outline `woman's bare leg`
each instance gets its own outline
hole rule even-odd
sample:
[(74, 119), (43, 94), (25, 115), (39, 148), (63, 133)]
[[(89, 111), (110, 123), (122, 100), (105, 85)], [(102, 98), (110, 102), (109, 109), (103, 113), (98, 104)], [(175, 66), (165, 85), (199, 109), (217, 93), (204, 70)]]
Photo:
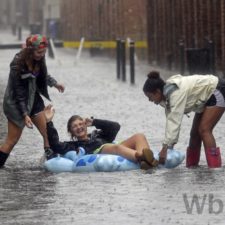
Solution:
[(189, 147), (192, 149), (199, 149), (201, 148), (201, 144), (202, 140), (200, 135), (199, 133), (199, 129), (202, 117), (203, 114), (201, 113), (196, 113), (193, 120), (192, 125), (191, 131), (190, 134)]
[(131, 149), (135, 150), (140, 153), (142, 153), (142, 152), (144, 148), (148, 148), (149, 149), (150, 147), (146, 138), (144, 134), (140, 133), (138, 133), (134, 135), (127, 139), (121, 143), (120, 144)]
[(102, 154), (110, 154), (123, 156), (123, 157), (135, 162), (137, 162), (136, 155), (135, 157), (136, 150), (132, 149), (122, 145), (118, 144), (107, 144), (105, 145), (104, 145), (101, 151)]
[(201, 150), (201, 145), (202, 141), (201, 137), (199, 133), (199, 128), (201, 120), (203, 113), (196, 113), (193, 120), (190, 135), (189, 146), (187, 147), (186, 154), (186, 167), (198, 166), (200, 158)]
[(199, 133), (201, 136), (205, 149), (209, 148), (216, 147), (216, 142), (212, 132), (213, 130), (213, 129), (222, 116), (225, 110), (225, 108), (214, 106), (216, 107), (207, 107), (203, 113), (200, 124), (199, 129)]
[(156, 160), (154, 160), (153, 152), (149, 150), (149, 145), (145, 136), (144, 134), (139, 133), (137, 134), (136, 134), (124, 141), (120, 144), (108, 144), (103, 147), (101, 153), (106, 154), (113, 154), (122, 156), (132, 161), (137, 162), (145, 161), (150, 165), (148, 166), (153, 166), (157, 165)]
[(22, 129), (9, 120), (8, 121), (8, 132), (5, 142), (0, 147), (0, 151), (1, 151), (8, 154), (12, 151), (13, 148), (16, 144), (21, 136), (22, 132), (23, 129)]
[(208, 107), (204, 110), (199, 129), (199, 132), (203, 141), (204, 146), (205, 148), (205, 152), (208, 166), (211, 168), (217, 168), (221, 167), (222, 163), (220, 149), (221, 148), (217, 147), (215, 139), (213, 135), (213, 129), (223, 114), (225, 109), (221, 107), (215, 106), (213, 107)]
[(49, 143), (47, 133), (47, 128), (45, 115), (43, 111), (42, 111), (31, 118), (33, 123), (34, 123), (34, 124), (38, 129), (43, 138), (44, 143), (44, 147), (49, 147)]
[(137, 133), (119, 144), (113, 144), (105, 145), (102, 150), (101, 153), (108, 154), (113, 154), (122, 156), (126, 158), (135, 162), (137, 162), (137, 156), (142, 157), (143, 153), (143, 149), (148, 148), (149, 150), (149, 145), (147, 140), (144, 134), (140, 133)]

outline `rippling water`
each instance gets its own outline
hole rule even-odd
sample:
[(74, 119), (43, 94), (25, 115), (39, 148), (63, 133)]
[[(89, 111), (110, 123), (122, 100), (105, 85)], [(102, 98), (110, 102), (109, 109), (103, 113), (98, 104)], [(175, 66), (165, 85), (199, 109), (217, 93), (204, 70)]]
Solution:
[[(111, 225), (118, 224), (204, 224), (223, 224), (224, 218), (224, 212), (217, 214), (209, 212), (209, 205), (208, 200), (210, 193), (215, 199), (219, 199), (225, 203), (224, 190), (224, 168), (215, 170), (209, 170), (203, 167), (193, 170), (189, 170), (182, 167), (173, 170), (153, 170), (146, 173), (139, 171), (120, 172), (110, 173), (94, 173), (72, 174), (67, 173), (57, 174), (50, 174), (37, 167), (25, 163), (22, 167), (16, 166), (4, 169), (0, 171), (1, 182), (0, 191), (1, 195), (0, 206), (0, 212), (1, 224), (73, 224), (107, 224)], [(207, 196), (203, 211), (198, 214), (195, 207), (192, 214), (188, 214), (185, 205), (183, 197), (185, 193), (188, 197), (190, 204), (193, 194), (198, 195), (200, 204), (205, 194)], [(214, 202), (213, 210), (218, 212), (218, 204)]]

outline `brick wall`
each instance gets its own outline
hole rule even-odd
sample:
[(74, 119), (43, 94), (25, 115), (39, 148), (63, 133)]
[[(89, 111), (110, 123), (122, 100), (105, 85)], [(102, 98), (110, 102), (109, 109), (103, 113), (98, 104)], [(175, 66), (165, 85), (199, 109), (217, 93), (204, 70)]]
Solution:
[(225, 0), (149, 0), (147, 9), (148, 13), (148, 34), (149, 56), (149, 60), (161, 66), (167, 66), (172, 59), (172, 65), (175, 69), (179, 69), (179, 48), (178, 44), (181, 39), (184, 41), (185, 48), (203, 48), (206, 44), (206, 40), (212, 40), (215, 45), (215, 65), (217, 71), (225, 71), (225, 63), (224, 65), (225, 57)]
[[(147, 0), (78, 0), (61, 0), (61, 23), (62, 39), (65, 41), (79, 41), (83, 37), (88, 41), (105, 41), (116, 40), (117, 38), (121, 38), (125, 39), (129, 37), (130, 38), (136, 41), (147, 41), (147, 21), (146, 12)], [(147, 53), (147, 49), (142, 50)], [(147, 54), (143, 53), (142, 55), (145, 55), (147, 58)]]

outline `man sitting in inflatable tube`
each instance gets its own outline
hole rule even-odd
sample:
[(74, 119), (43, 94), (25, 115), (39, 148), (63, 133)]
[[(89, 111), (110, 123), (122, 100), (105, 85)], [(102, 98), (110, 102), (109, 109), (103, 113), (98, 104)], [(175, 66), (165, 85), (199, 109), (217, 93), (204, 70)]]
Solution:
[[(147, 140), (144, 134), (138, 133), (125, 140), (118, 144), (113, 143), (120, 128), (120, 125), (116, 122), (106, 120), (94, 119), (87, 118), (85, 119), (77, 115), (72, 116), (68, 121), (67, 125), (67, 129), (71, 136), (71, 141), (60, 142), (58, 134), (56, 129), (53, 125), (52, 119), (53, 119), (55, 111), (52, 105), (48, 105), (44, 111), (47, 123), (47, 131), (50, 147), (54, 152), (46, 159), (49, 159), (59, 154), (63, 155), (70, 151), (75, 151), (78, 153), (80, 147), (85, 149), (86, 154), (109, 154), (118, 155), (123, 157), (129, 160), (140, 164), (140, 168), (146, 170), (150, 168), (154, 167), (158, 165), (158, 161), (154, 158), (154, 154), (151, 150)], [(86, 129), (91, 126), (95, 126), (96, 128), (93, 132), (89, 134)]]

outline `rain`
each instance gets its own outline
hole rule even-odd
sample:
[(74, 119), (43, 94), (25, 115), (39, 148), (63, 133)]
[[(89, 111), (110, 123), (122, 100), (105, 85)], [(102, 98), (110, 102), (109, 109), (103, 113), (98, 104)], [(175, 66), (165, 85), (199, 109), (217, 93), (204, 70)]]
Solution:
[[(51, 101), (43, 98), (45, 105), (52, 104), (55, 109), (54, 124), (58, 131), (60, 140), (71, 140), (67, 130), (67, 122), (71, 115), (77, 114), (86, 117), (117, 121), (121, 127), (116, 139), (121, 142), (136, 133), (144, 133), (153, 151), (161, 151), (166, 125), (165, 109), (148, 101), (142, 90), (147, 74), (153, 70), (158, 70), (165, 80), (175, 74), (189, 75), (194, 74), (213, 74), (220, 78), (224, 78), (225, 43), (224, 26), (225, 20), (224, 15), (225, 1), (195, 0), (175, 0), (171, 1), (139, 0), (0, 0), (0, 146), (4, 143), (7, 133), (7, 119), (3, 111), (3, 101), (10, 70), (10, 64), (16, 53), (26, 46), (26, 38), (33, 34), (42, 34), (48, 37), (48, 49), (45, 55), (48, 73), (65, 86), (65, 93), (59, 93), (55, 88), (48, 88)], [(213, 131), (217, 143), (221, 150), (222, 167), (213, 169), (208, 167), (203, 146), (199, 166), (195, 168), (187, 168), (185, 160), (174, 169), (156, 168), (145, 171), (140, 169), (114, 172), (52, 173), (45, 170), (43, 163), (44, 151), (42, 138), (37, 128), (29, 129), (25, 127), (20, 139), (13, 149), (4, 167), (0, 169), (0, 225), (74, 225), (87, 225), (91, 224), (108, 225), (120, 224), (125, 225), (151, 225), (178, 224), (182, 225), (224, 224), (225, 216), (224, 203), (225, 205), (224, 172), (225, 119), (223, 115)], [(188, 115), (184, 115), (178, 141), (174, 149), (186, 154), (194, 112)]]

